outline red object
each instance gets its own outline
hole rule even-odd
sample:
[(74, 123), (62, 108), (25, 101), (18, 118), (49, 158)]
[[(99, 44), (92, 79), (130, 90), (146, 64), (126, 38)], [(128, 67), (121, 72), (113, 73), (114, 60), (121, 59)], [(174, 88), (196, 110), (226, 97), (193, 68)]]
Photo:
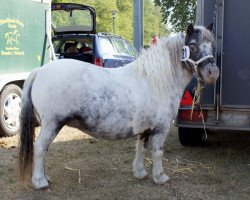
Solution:
[(88, 47), (81, 47), (80, 50), (82, 52), (91, 51), (92, 49)]
[(152, 38), (151, 44), (153, 45), (157, 45), (158, 39), (158, 38), (155, 34)]
[(193, 99), (190, 93), (188, 92), (190, 91), (186, 91), (180, 103), (180, 106), (192, 106), (192, 103)]
[(189, 106), (190, 108), (189, 110), (179, 110), (179, 114), (178, 117), (179, 121), (191, 121), (202, 122), (202, 114), (205, 122), (207, 119), (207, 112), (205, 111), (202, 112), (194, 110), (192, 114), (192, 119), (191, 116), (191, 107), (192, 105), (193, 99), (189, 91), (186, 91), (180, 103), (180, 106)]
[(200, 111), (196, 111), (194, 110), (192, 115), (192, 119), (191, 116), (191, 110), (179, 110), (179, 114), (178, 117), (179, 121), (193, 121), (202, 122), (202, 116), (203, 114), (204, 123), (207, 119), (207, 112), (205, 111), (202, 112), (202, 115)]
[(61, 5), (56, 5), (56, 9), (59, 10), (61, 9)]
[(97, 57), (95, 58), (94, 59), (94, 64), (98, 66), (103, 67), (104, 64), (102, 59)]

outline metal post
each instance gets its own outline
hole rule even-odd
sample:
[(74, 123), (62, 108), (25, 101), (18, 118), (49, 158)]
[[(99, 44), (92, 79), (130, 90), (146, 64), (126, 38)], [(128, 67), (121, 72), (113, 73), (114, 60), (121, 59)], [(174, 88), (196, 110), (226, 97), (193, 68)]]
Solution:
[(144, 45), (144, 41), (143, 43), (144, 39), (144, 25), (143, 21), (144, 17), (144, 2), (143, 4), (144, 0), (140, 0), (140, 25), (141, 31), (140, 29), (141, 38), (140, 36), (141, 42), (141, 47), (142, 49)]
[(115, 34), (115, 19), (117, 11), (115, 10), (110, 11), (112, 12), (112, 24), (113, 30), (113, 34)]
[(196, 15), (196, 25), (204, 25), (204, 0), (197, 0)]
[(133, 4), (134, 10), (133, 8), (134, 14), (133, 12), (134, 24), (134, 44), (135, 48), (139, 51), (143, 48), (143, 0), (133, 0)]
[(46, 33), (47, 39), (49, 43), (50, 49), (50, 60), (56, 60), (56, 57), (54, 48), (51, 37), (51, 8), (50, 10), (46, 10), (45, 12), (46, 28)]
[(223, 47), (224, 23), (224, 8), (225, 4), (224, 0), (218, 0), (217, 3), (217, 9), (216, 28), (216, 39), (217, 49), (217, 53), (219, 56), (219, 63), (216, 63), (219, 65), (220, 71), (220, 75), (218, 83), (216, 92), (217, 96), (216, 118), (216, 123), (220, 123), (220, 108), (223, 100), (222, 97), (222, 84), (223, 78), (222, 80), (223, 74)]
[(115, 16), (113, 16), (113, 20), (112, 20), (113, 22), (112, 27), (113, 25), (113, 34), (115, 34)]

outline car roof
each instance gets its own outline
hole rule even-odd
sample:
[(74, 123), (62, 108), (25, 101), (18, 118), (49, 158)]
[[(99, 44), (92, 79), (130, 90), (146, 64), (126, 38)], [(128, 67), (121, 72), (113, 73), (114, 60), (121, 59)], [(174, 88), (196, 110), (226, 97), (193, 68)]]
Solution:
[(92, 37), (96, 36), (100, 37), (98, 36), (105, 37), (112, 37), (121, 38), (125, 40), (122, 36), (114, 34), (104, 32), (100, 32), (96, 34), (67, 34), (55, 35), (54, 38), (58, 39), (58, 38), (62, 39), (63, 38), (70, 38), (74, 37), (78, 38), (88, 36)]

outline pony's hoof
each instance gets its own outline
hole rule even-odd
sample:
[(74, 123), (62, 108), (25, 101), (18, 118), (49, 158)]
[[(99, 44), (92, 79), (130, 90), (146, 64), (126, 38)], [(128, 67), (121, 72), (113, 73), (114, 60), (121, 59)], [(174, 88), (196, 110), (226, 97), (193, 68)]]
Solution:
[(164, 184), (165, 183), (170, 179), (166, 174), (162, 173), (159, 175), (157, 175), (153, 177), (154, 182), (157, 184)]
[(36, 178), (32, 178), (32, 183), (35, 189), (37, 190), (41, 190), (41, 189), (45, 190), (45, 189), (49, 188), (49, 184), (47, 180), (45, 178), (41, 178), (37, 179)]
[(139, 170), (133, 169), (134, 176), (138, 179), (142, 179), (146, 178), (148, 174), (147, 173), (145, 169), (141, 169)]
[(49, 182), (47, 183), (51, 183), (51, 178), (46, 174), (45, 176), (47, 181)]

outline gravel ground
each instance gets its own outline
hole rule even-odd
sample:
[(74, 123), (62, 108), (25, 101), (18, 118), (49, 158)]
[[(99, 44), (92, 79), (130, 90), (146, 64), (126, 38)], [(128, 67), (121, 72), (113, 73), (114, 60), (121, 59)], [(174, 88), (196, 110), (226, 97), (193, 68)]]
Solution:
[(151, 171), (152, 163), (150, 154), (147, 155), (146, 164), (149, 173), (149, 177), (144, 180), (138, 180), (133, 177), (131, 165), (134, 157), (135, 150), (134, 150), (136, 138), (113, 141), (100, 140), (92, 138), (81, 132), (73, 128), (65, 127), (60, 133), (49, 149), (46, 161), (46, 167), (52, 182), (50, 190), (44, 191), (34, 191), (31, 186), (30, 181), (25, 182), (21, 182), (18, 177), (16, 170), (17, 166), (18, 138), (17, 136), (9, 138), (0, 138), (0, 200), (25, 199), (85, 199), (89, 200), (96, 199), (167, 199), (215, 199), (236, 200), (250, 199), (250, 141), (249, 132), (237, 132), (210, 133), (206, 142), (201, 147), (184, 147), (179, 144), (177, 134), (176, 128), (172, 128), (167, 141), (163, 159), (164, 168), (171, 180), (163, 185), (158, 185), (154, 184), (151, 176)]

